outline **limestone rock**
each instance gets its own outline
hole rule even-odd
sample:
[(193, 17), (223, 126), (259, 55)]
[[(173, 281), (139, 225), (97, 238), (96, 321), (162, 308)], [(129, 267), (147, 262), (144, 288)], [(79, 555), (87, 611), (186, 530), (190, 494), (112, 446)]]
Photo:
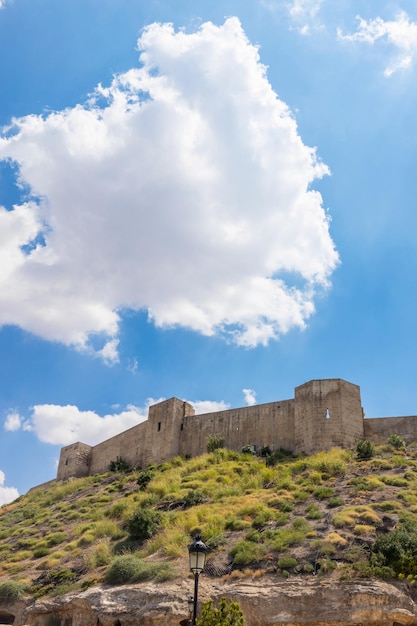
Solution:
[[(288, 626), (396, 626), (417, 625), (417, 607), (409, 592), (406, 583), (391, 584), (381, 581), (339, 581), (299, 578), (283, 582), (267, 577), (234, 581), (222, 580), (215, 581), (200, 577), (200, 600), (227, 596), (238, 602), (244, 613), (246, 626), (268, 626), (276, 624)], [(187, 616), (187, 599), (192, 592), (193, 580), (187, 579), (175, 583), (147, 584), (113, 587), (98, 586), (80, 593), (69, 594), (51, 599), (6, 604), (2, 602), (0, 606), (0, 622), (14, 616), (14, 621), (4, 621), (15, 626), (113, 626), (178, 626)]]

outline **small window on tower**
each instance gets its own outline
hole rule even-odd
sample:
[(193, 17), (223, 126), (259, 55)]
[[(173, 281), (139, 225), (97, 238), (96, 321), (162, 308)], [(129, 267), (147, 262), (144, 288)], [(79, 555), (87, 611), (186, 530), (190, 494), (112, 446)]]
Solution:
[(326, 419), (330, 419), (331, 415), (330, 417), (330, 412), (328, 408), (326, 410)]
[(158, 422), (158, 433), (161, 429), (161, 422)]

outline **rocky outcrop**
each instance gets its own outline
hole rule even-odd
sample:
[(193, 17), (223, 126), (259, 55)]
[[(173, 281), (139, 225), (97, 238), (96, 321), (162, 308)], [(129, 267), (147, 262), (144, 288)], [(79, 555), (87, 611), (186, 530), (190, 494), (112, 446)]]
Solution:
[[(417, 607), (405, 584), (390, 584), (380, 581), (338, 581), (301, 578), (278, 582), (266, 577), (229, 582), (225, 579), (213, 582), (202, 577), (200, 587), (200, 600), (225, 596), (236, 600), (243, 609), (246, 626), (268, 626), (276, 624), (288, 626), (394, 626), (417, 625)], [(3, 616), (9, 615), (7, 623), (16, 626), (177, 626), (187, 618), (187, 599), (192, 591), (192, 580), (188, 579), (178, 583), (154, 584), (114, 587), (95, 587), (81, 593), (69, 594), (51, 599), (16, 603), (6, 606), (2, 602), (0, 608), (0, 625)], [(14, 622), (9, 619), (14, 615)]]

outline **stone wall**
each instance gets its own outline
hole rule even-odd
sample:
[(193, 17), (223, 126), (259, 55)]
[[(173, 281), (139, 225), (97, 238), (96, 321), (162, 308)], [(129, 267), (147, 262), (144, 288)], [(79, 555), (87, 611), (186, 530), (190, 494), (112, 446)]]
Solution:
[(93, 447), (80, 443), (72, 444), (61, 450), (57, 479), (63, 480), (107, 471), (110, 462), (121, 458), (133, 467), (145, 467), (152, 463), (160, 463), (178, 455), (194, 457), (207, 451), (207, 441), (214, 435), (223, 439), (225, 447), (240, 451), (243, 446), (252, 445), (259, 449), (267, 445), (272, 449), (282, 448), (298, 454), (303, 452), (308, 454), (337, 447), (354, 447), (359, 439), (369, 439), (376, 443), (385, 442), (392, 433), (401, 435), (408, 441), (417, 438), (417, 417), (374, 418), (364, 420), (359, 387), (341, 379), (312, 380), (296, 388), (293, 399), (198, 415), (190, 404), (176, 398), (164, 401), (149, 408), (149, 419)]
[(391, 434), (397, 434), (403, 436), (405, 441), (408, 442), (415, 440), (417, 437), (417, 416), (405, 416), (401, 417), (367, 418), (364, 422), (364, 437), (377, 444), (385, 443)]

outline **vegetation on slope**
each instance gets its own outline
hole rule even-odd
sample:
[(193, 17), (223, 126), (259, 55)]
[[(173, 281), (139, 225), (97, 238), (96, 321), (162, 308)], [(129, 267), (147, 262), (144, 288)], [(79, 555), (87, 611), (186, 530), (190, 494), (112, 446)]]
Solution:
[(0, 509), (0, 589), (6, 585), (4, 594), (24, 591), (36, 597), (84, 588), (100, 583), (117, 584), (147, 580), (162, 581), (188, 573), (187, 545), (198, 532), (210, 549), (205, 575), (235, 577), (271, 574), (278, 577), (328, 575), (343, 577), (371, 576), (407, 578), (412, 585), (417, 571), (417, 448), (392, 442), (372, 450), (373, 457), (358, 460), (356, 452), (335, 450), (309, 457), (292, 458), (281, 453), (263, 458), (218, 448), (208, 454), (189, 460), (177, 458), (156, 467), (112, 472), (36, 489)]

